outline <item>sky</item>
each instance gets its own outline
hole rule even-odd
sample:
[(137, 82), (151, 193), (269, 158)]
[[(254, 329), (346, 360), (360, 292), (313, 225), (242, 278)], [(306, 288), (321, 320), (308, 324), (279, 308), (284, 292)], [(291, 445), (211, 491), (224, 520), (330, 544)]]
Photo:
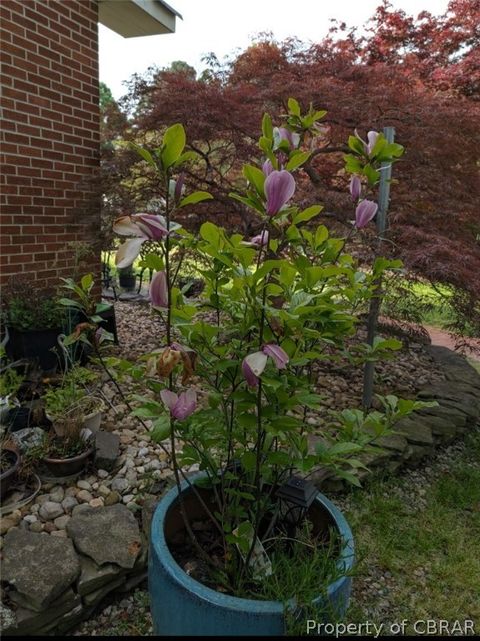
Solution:
[[(145, 72), (149, 66), (168, 67), (174, 60), (184, 60), (198, 71), (204, 69), (201, 60), (203, 54), (214, 52), (220, 60), (233, 52), (245, 49), (256, 34), (269, 30), (279, 41), (292, 35), (306, 42), (316, 42), (328, 33), (331, 18), (346, 22), (348, 26), (362, 26), (374, 12), (380, 0), (288, 0), (167, 0), (183, 16), (183, 20), (177, 19), (176, 33), (126, 39), (99, 24), (100, 80), (108, 85), (117, 99), (126, 92), (123, 84), (132, 74)], [(414, 15), (425, 9), (436, 15), (444, 13), (449, 0), (392, 0), (393, 6)]]

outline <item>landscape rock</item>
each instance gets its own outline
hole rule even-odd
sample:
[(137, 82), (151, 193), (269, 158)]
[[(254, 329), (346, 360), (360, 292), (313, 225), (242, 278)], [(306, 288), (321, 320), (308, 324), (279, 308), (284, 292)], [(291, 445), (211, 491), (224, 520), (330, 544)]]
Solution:
[(129, 487), (129, 483), (125, 478), (121, 477), (117, 477), (113, 479), (112, 484), (111, 486), (112, 490), (122, 493), (126, 491)]
[(80, 572), (80, 563), (71, 541), (67, 539), (64, 540), (31, 532), (16, 530), (12, 530), (6, 535), (3, 553), (2, 580), (12, 585), (25, 599), (31, 609), (38, 611), (44, 610), (55, 598), (64, 593), (67, 589), (77, 578)]
[(69, 515), (64, 515), (57, 517), (54, 521), (55, 526), (60, 530), (64, 530), (65, 529), (67, 524), (71, 518)]
[(132, 568), (141, 548), (141, 540), (139, 527), (135, 518), (127, 508), (118, 504), (111, 506), (93, 509), (74, 516), (67, 525), (67, 532), (72, 539), (78, 551), (90, 557), (99, 565), (106, 563), (115, 563), (124, 568), (128, 569)]
[(106, 497), (104, 502), (105, 506), (108, 506), (113, 505), (121, 501), (121, 496), (118, 492), (114, 491), (111, 491), (107, 497)]
[(115, 580), (125, 571), (116, 564), (108, 563), (101, 566), (97, 564), (89, 557), (81, 555), (81, 573), (77, 585), (78, 593), (82, 596), (97, 590), (106, 584)]
[(81, 604), (81, 598), (70, 589), (63, 594), (46, 609), (40, 612), (22, 607), (18, 608), (15, 613), (16, 619), (16, 625), (6, 630), (1, 630), (5, 634), (13, 634), (18, 636), (29, 635), (37, 632), (45, 626), (57, 620), (63, 615)]
[(395, 428), (397, 432), (405, 436), (410, 444), (423, 445), (433, 445), (433, 439), (431, 429), (419, 419), (407, 417), (401, 420), (397, 423)]
[(58, 503), (51, 501), (46, 501), (40, 508), (39, 512), (39, 516), (46, 521), (53, 520), (58, 517), (62, 515), (64, 512), (62, 505)]
[(98, 467), (108, 471), (113, 469), (117, 459), (120, 454), (120, 439), (119, 435), (101, 430), (96, 435), (96, 447), (95, 462)]
[(77, 497), (78, 500), (84, 503), (89, 503), (93, 498), (92, 494), (87, 490), (83, 489), (78, 492)]
[(83, 600), (86, 605), (94, 605), (98, 603), (108, 594), (114, 590), (120, 587), (125, 581), (125, 576), (121, 576), (113, 581), (94, 591), (90, 592), (84, 596)]
[(75, 497), (71, 496), (68, 496), (64, 498), (64, 499), (61, 503), (62, 506), (65, 512), (67, 512), (71, 511), (74, 507), (78, 505), (78, 501)]

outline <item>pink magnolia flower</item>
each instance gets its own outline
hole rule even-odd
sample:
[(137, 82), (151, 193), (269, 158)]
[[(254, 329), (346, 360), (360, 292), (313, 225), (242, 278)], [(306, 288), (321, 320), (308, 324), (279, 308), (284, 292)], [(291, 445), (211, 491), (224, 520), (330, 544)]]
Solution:
[(267, 203), (267, 213), (270, 217), (276, 215), (294, 195), (296, 185), (292, 174), (285, 170), (278, 171), (274, 169), (266, 179), (264, 187)]
[(251, 238), (250, 241), (244, 241), (244, 244), (258, 248), (262, 247), (267, 245), (269, 240), (269, 233), (267, 230), (263, 230), (261, 233)]
[(164, 404), (169, 410), (172, 417), (178, 420), (183, 420), (192, 414), (195, 410), (197, 406), (197, 398), (196, 393), (193, 389), (189, 389), (179, 395), (167, 389), (165, 389), (160, 392), (160, 396)]
[(242, 372), (246, 380), (249, 387), (257, 387), (258, 381), (266, 366), (268, 357), (271, 357), (278, 369), (285, 369), (288, 362), (289, 358), (285, 351), (279, 346), (275, 344), (267, 344), (262, 347), (262, 350), (248, 355), (244, 359), (242, 363)]
[(375, 202), (368, 200), (362, 200), (357, 206), (355, 214), (355, 224), (358, 229), (365, 227), (375, 216), (377, 212), (379, 206)]
[(122, 244), (119, 248), (116, 255), (116, 263), (117, 267), (122, 268), (131, 265), (140, 252), (142, 244), (148, 240), (161, 240), (169, 234), (164, 217), (158, 215), (142, 213), (129, 216), (123, 216), (117, 219), (113, 226), (113, 231), (120, 235), (131, 237)]
[(150, 287), (150, 300), (153, 307), (168, 308), (168, 291), (166, 275), (166, 271), (158, 271), (154, 276), (151, 282)]
[(368, 143), (366, 146), (366, 152), (370, 155), (375, 145), (380, 134), (378, 132), (371, 130), (373, 131), (369, 131), (367, 135)]
[(274, 168), (272, 162), (268, 159), (263, 163), (262, 168), (262, 170), (265, 176), (269, 176), (274, 170)]
[(272, 358), (275, 364), (278, 369), (285, 369), (286, 365), (289, 361), (289, 358), (285, 351), (277, 344), (268, 344), (263, 346), (262, 351), (268, 356)]
[(349, 188), (352, 199), (353, 202), (357, 202), (359, 199), (361, 195), (361, 191), (362, 187), (360, 179), (358, 176), (353, 175), (351, 179)]
[(287, 141), (291, 149), (296, 149), (300, 142), (300, 134), (295, 133), (284, 127), (274, 127), (274, 140), (277, 147), (283, 140)]

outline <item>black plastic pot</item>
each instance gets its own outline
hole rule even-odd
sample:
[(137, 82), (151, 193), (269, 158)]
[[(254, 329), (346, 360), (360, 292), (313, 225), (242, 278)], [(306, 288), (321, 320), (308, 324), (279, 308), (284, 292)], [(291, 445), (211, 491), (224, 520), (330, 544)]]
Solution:
[(37, 362), (40, 367), (43, 371), (47, 371), (54, 370), (63, 359), (60, 348), (57, 341), (58, 337), (62, 332), (61, 328), (37, 330), (20, 330), (8, 327), (9, 339), (5, 346), (7, 356), (12, 360), (26, 359)]
[(2, 424), (6, 426), (10, 432), (15, 432), (30, 426), (30, 423), (32, 411), (30, 407), (21, 406), (19, 407), (14, 407), (2, 413)]
[(128, 291), (132, 291), (135, 289), (136, 281), (136, 275), (132, 274), (125, 274), (119, 273), (119, 283), (122, 288)]
[(16, 477), (16, 473), (20, 463), (20, 456), (14, 449), (4, 448), (1, 455), (9, 459), (10, 467), (0, 474), (0, 498), (3, 500), (10, 488)]

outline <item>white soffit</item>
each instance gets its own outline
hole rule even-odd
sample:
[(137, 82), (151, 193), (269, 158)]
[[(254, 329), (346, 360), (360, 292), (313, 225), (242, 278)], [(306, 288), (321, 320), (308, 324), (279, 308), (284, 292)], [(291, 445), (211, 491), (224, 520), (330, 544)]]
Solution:
[(180, 14), (162, 0), (98, 0), (99, 22), (105, 26), (126, 38), (171, 33), (175, 32), (176, 22), (177, 17), (181, 18)]

